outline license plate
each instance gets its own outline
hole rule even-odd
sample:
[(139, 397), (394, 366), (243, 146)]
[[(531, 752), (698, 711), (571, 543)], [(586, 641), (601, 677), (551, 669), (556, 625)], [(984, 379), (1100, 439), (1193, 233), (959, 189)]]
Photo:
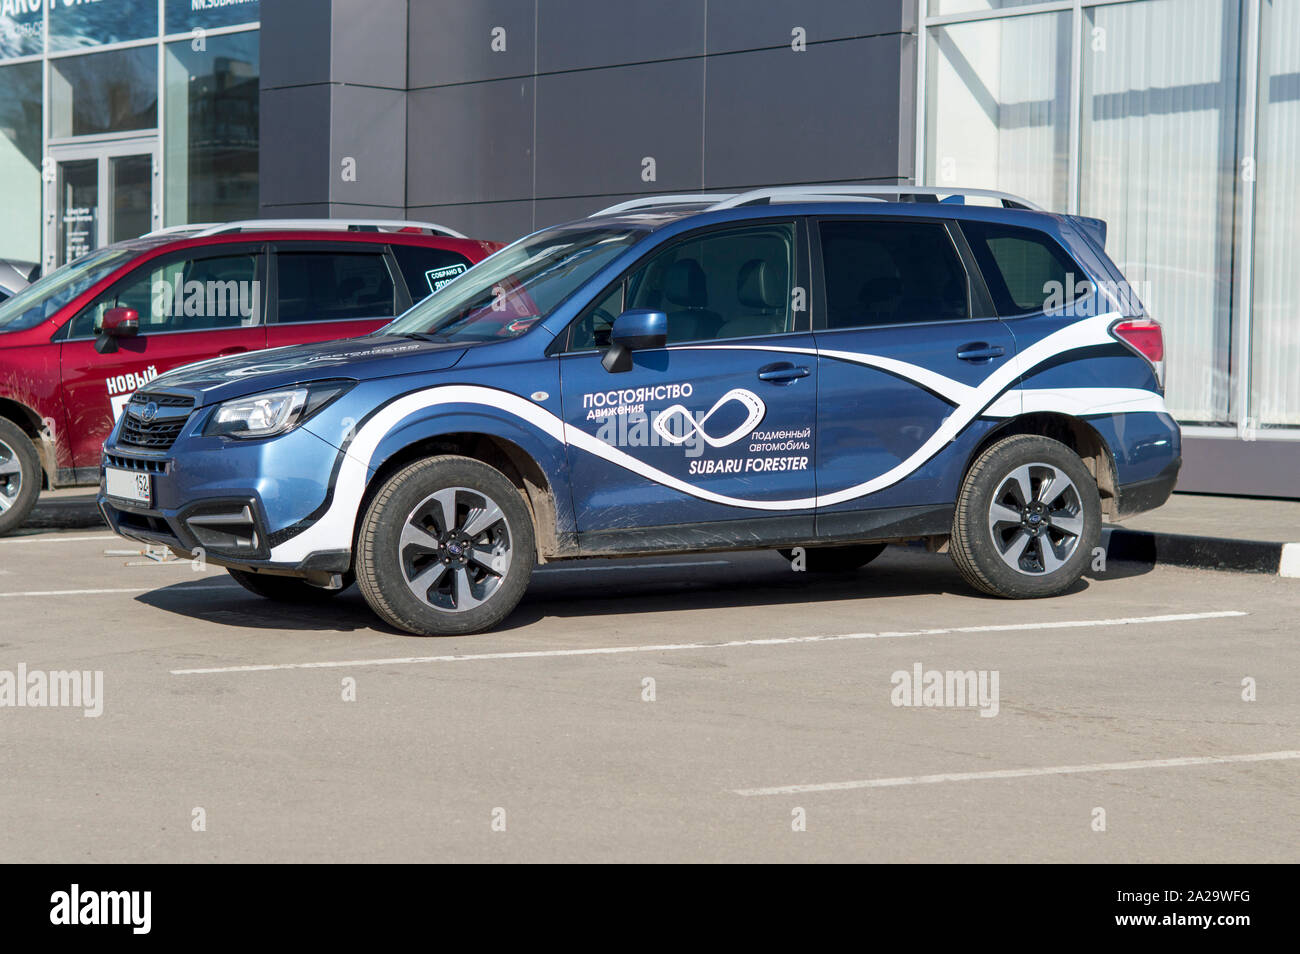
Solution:
[(152, 500), (152, 478), (150, 474), (111, 468), (105, 469), (106, 492), (108, 496), (136, 503), (148, 505)]

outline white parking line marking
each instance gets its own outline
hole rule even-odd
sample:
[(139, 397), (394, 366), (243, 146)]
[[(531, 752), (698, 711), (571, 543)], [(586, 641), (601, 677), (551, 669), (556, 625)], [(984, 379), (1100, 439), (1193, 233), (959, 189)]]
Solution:
[(97, 535), (95, 536), (43, 536), (17, 537), (0, 540), (0, 544), (52, 543), (122, 540), (117, 535)]
[(171, 675), (189, 675), (351, 667), (507, 659), (539, 658), (698, 650), (714, 650), (746, 647), (970, 633), (1057, 629), (1207, 620), (1250, 615), (1241, 611), (1219, 611), (1215, 612), (1138, 617), (941, 628), (923, 630), (768, 638), (711, 643), (688, 643), (443, 655), (380, 658), (296, 663), (266, 664), (172, 670)]
[(736, 795), (751, 796), (782, 795), (979, 780), (1061, 775), (1218, 764), (1289, 760), (1300, 759), (1300, 750), (1221, 756), (1187, 757), (1078, 765), (895, 777), (813, 784), (790, 785), (765, 788), (733, 790)]
[(533, 572), (537, 573), (574, 572), (595, 572), (615, 570), (629, 570), (707, 566), (730, 565), (730, 561), (722, 560), (702, 561), (668, 563), (634, 564), (587, 567), (554, 567), (546, 566), (540, 567)]
[[(110, 588), (63, 590), (9, 592), (0, 592), (0, 598), (28, 598), (112, 594), (135, 593), (154, 591), (160, 589), (156, 585), (125, 588)], [(239, 587), (234, 581), (215, 580), (208, 581), (200, 580), (193, 583), (182, 583), (166, 588), (170, 591), (179, 588), (196, 588), (200, 586), (208, 585), (212, 588)]]

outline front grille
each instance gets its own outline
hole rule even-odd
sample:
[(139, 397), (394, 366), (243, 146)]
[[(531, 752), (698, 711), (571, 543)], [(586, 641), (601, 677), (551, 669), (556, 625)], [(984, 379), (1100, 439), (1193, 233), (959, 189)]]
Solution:
[(160, 460), (137, 458), (111, 454), (104, 454), (104, 461), (106, 465), (122, 469), (145, 473), (161, 474), (166, 472), (167, 461)]
[[(171, 447), (187, 422), (194, 402), (191, 398), (176, 395), (136, 393), (124, 412), (122, 429), (118, 439), (118, 444), (154, 451), (166, 451)], [(145, 416), (152, 416), (152, 420), (145, 421)]]

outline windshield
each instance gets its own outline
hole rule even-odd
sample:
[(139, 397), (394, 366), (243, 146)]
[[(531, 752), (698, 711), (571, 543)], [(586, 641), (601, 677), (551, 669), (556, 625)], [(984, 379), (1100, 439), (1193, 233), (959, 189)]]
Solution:
[(27, 330), (52, 317), (56, 311), (109, 274), (138, 251), (125, 248), (107, 248), (93, 253), (61, 267), (21, 291), (0, 305), (0, 332)]
[(597, 272), (645, 234), (643, 229), (624, 227), (570, 227), (547, 230), (525, 238), (495, 253), (407, 311), (379, 332), (462, 342), (497, 340), (515, 337), (547, 316)]

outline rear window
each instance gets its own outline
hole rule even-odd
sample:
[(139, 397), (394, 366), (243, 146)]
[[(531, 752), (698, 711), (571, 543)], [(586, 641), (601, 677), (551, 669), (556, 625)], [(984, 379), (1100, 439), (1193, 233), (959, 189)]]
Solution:
[(389, 318), (395, 314), (395, 285), (384, 254), (367, 252), (295, 251), (278, 253), (278, 323), (292, 323)]
[(1035, 230), (984, 222), (963, 221), (961, 225), (984, 277), (998, 313), (1005, 316), (1054, 310), (1091, 293), (1092, 288), (1083, 271), (1055, 241), (1045, 234)]
[(830, 329), (963, 319), (969, 318), (968, 278), (947, 230), (939, 223), (862, 219), (821, 222), (820, 231), (827, 303), (826, 327)]
[(471, 262), (465, 257), (449, 250), (410, 245), (393, 245), (392, 249), (413, 302), (417, 302), (448, 283), (471, 267)]

